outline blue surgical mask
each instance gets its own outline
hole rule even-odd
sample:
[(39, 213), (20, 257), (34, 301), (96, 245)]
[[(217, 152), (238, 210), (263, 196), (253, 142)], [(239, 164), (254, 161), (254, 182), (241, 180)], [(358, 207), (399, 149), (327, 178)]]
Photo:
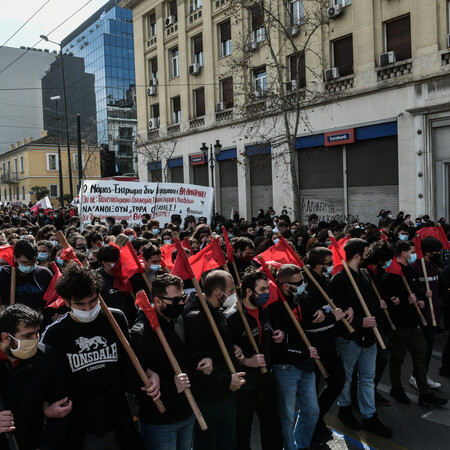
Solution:
[(19, 263), (18, 267), (19, 271), (25, 274), (29, 274), (33, 272), (36, 268), (36, 264), (35, 264), (31, 266), (27, 266)]
[(384, 269), (389, 268), (392, 262), (392, 259), (388, 261), (383, 265), (382, 264), (382, 269)]
[(258, 294), (258, 298), (253, 302), (255, 306), (263, 306), (269, 299), (270, 293), (266, 292), (268, 293)]
[(334, 268), (333, 264), (332, 266), (328, 266), (326, 269), (326, 274), (329, 275), (331, 274)]
[(39, 215), (40, 217), (44, 217), (44, 214), (43, 213), (39, 213)]
[(405, 241), (408, 240), (408, 235), (399, 235), (398, 238), (399, 236), (399, 240)]
[(156, 228), (155, 228), (153, 229), (152, 230), (153, 234), (158, 235), (160, 233), (160, 229)]
[(48, 253), (41, 252), (43, 253), (38, 253), (37, 259), (39, 260), (37, 261), (46, 261), (48, 258)]
[(273, 240), (273, 243), (276, 244), (279, 242), (279, 238), (277, 238)]
[(303, 294), (304, 290), (305, 292), (306, 287), (306, 283), (304, 283), (298, 286), (297, 285), (296, 293), (295, 291), (294, 295), (299, 295)]
[(408, 259), (408, 263), (411, 264), (412, 264), (416, 261), (417, 257), (417, 254), (415, 253), (413, 254), (412, 254), (410, 259)]
[(164, 244), (172, 244), (172, 240), (170, 239), (164, 239)]
[(64, 260), (63, 260), (59, 257), (57, 257), (57, 261), (56, 261), (59, 266), (63, 266), (64, 262)]
[(233, 234), (231, 233), (226, 233), (228, 234), (228, 238), (232, 238), (233, 236)]
[(150, 265), (150, 267), (151, 271), (156, 272), (160, 270), (161, 269), (161, 265)]
[(216, 228), (216, 232), (220, 232), (220, 226), (217, 226)]

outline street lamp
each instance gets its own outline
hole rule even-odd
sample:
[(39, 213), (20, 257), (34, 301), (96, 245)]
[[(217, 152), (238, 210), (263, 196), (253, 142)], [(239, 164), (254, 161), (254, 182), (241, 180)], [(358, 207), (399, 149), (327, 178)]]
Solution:
[(62, 97), (58, 96), (53, 96), (49, 99), (56, 102), (56, 106), (57, 134), (58, 156), (59, 181), (59, 191), (60, 195), (59, 196), (60, 204), (63, 209), (64, 205), (64, 201), (63, 184), (62, 165), (61, 150), (60, 133), (60, 129), (59, 120), (60, 122), (59, 113), (58, 103)]
[[(220, 153), (222, 146), (220, 143), (220, 140), (216, 140), (216, 144), (214, 144), (214, 147), (211, 143), (209, 148), (210, 150), (210, 156), (209, 156), (211, 172), (212, 186), (214, 189), (214, 161), (216, 160)], [(205, 160), (208, 158), (208, 148), (206, 145), (206, 143), (202, 143), (202, 147), (200, 149), (202, 152), (203, 156)], [(214, 154), (213, 151), (213, 146), (214, 148)]]
[[(68, 162), (69, 182), (70, 196), (72, 200), (73, 198), (72, 170), (70, 150), (69, 131), (68, 124), (67, 101), (66, 89), (65, 80), (65, 74), (63, 60), (63, 51), (62, 44), (51, 40), (45, 35), (40, 35), (40, 38), (46, 41), (46, 42), (50, 42), (60, 46), (61, 58), (62, 76), (64, 103), (65, 124), (66, 130), (66, 138), (67, 148)], [(58, 124), (59, 127), (59, 121)]]

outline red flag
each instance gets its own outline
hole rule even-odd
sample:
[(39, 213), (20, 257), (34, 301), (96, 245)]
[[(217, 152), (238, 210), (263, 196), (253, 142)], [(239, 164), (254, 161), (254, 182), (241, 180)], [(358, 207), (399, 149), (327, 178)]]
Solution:
[(191, 256), (188, 260), (191, 266), (197, 280), (199, 280), (204, 272), (212, 270), (222, 266), (227, 263), (223, 252), (220, 246), (219, 239), (215, 239), (202, 250), (195, 255)]
[(120, 250), (120, 258), (122, 269), (122, 274), (127, 277), (131, 277), (137, 273), (144, 273), (145, 271), (143, 267), (139, 261), (135, 251), (131, 243), (127, 242)]
[(56, 300), (52, 303), (46, 306), (46, 308), (52, 308), (57, 309), (65, 305), (65, 301), (62, 297), (58, 296)]
[(13, 245), (4, 245), (0, 246), (0, 259), (4, 259), (10, 266), (14, 266), (13, 249)]
[(260, 260), (264, 261), (266, 264), (270, 261), (274, 261), (283, 264), (294, 264), (298, 265), (298, 262), (287, 249), (285, 243), (281, 239), (278, 243), (270, 247), (269, 249), (253, 258), (253, 260), (260, 263)]
[(350, 236), (346, 236), (338, 241), (334, 237), (330, 235), (331, 244), (329, 248), (332, 252), (333, 262), (333, 268), (332, 275), (342, 271), (343, 267), (342, 260), (346, 261), (345, 253), (344, 251), (344, 247), (346, 243), (350, 238)]
[(437, 238), (442, 243), (443, 247), (443, 249), (448, 250), (450, 250), (450, 245), (448, 241), (448, 239), (443, 228), (439, 226), (435, 227), (428, 227), (422, 228), (417, 231), (417, 235), (422, 239), (431, 236)]
[(70, 246), (64, 249), (63, 249), (60, 255), (60, 258), (63, 260), (69, 261), (73, 261), (82, 266), (82, 263), (80, 262), (75, 254), (74, 249)]
[(181, 243), (182, 246), (187, 249), (191, 251), (192, 253), (192, 249), (190, 244), (189, 239), (187, 236), (186, 239), (185, 237)]
[(175, 239), (175, 244), (177, 251), (177, 255), (171, 274), (179, 276), (181, 279), (185, 280), (195, 278), (195, 275), (191, 267), (185, 251), (181, 244), (180, 239)]
[(417, 255), (417, 259), (419, 259), (423, 258), (423, 254), (421, 246), (421, 238), (419, 237), (417, 237), (413, 239), (413, 241), (415, 246), (415, 250)]
[(164, 267), (168, 267), (169, 269), (173, 269), (174, 263), (171, 256), (173, 251), (177, 248), (175, 244), (166, 244), (168, 245), (164, 245), (160, 248), (161, 252), (161, 266)]
[(156, 310), (150, 303), (146, 294), (144, 290), (142, 290), (137, 293), (135, 303), (138, 307), (142, 309), (150, 323), (152, 329), (155, 333), (159, 327), (159, 322)]
[(51, 269), (54, 274), (46, 291), (44, 295), (43, 299), (46, 300), (46, 307), (57, 301), (59, 296), (55, 288), (57, 282), (62, 276), (62, 275), (56, 263), (52, 262), (50, 265)]
[(224, 226), (222, 226), (222, 231), (224, 240), (226, 247), (227, 258), (229, 262), (233, 262), (235, 260), (234, 257), (234, 252), (232, 246), (231, 246), (228, 234)]
[[(127, 275), (124, 271), (122, 265), (121, 257), (119, 255), (119, 259), (115, 262), (114, 266), (111, 271), (114, 277), (113, 287), (118, 290), (123, 292), (127, 292), (132, 293), (132, 288), (131, 283)], [(119, 248), (115, 243), (110, 243), (109, 245), (118, 248), (120, 252), (121, 250), (120, 246)]]
[(397, 257), (393, 257), (391, 265), (385, 269), (385, 272), (401, 276), (404, 276), (401, 265), (400, 264), (398, 261)]
[(279, 234), (279, 238), (282, 243), (284, 244), (286, 249), (290, 254), (296, 261), (299, 266), (299, 267), (303, 267), (305, 265), (298, 254), (296, 253), (286, 240), (281, 234)]
[(388, 242), (388, 238), (385, 233), (383, 229), (379, 229), (381, 239), (387, 242)]

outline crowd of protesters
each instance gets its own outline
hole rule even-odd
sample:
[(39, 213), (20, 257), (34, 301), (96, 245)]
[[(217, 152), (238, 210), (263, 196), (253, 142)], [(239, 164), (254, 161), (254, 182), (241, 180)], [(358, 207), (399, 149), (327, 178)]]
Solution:
[[(5, 205), (0, 210), (0, 370), (0, 448), (15, 439), (20, 449), (52, 449), (249, 450), (254, 413), (259, 417), (262, 450), (324, 448), (332, 435), (323, 418), (336, 401), (339, 407), (339, 420), (352, 429), (362, 428), (388, 438), (395, 432), (378, 416), (379, 407), (411, 402), (403, 387), (406, 379), (419, 393), (419, 406), (442, 406), (448, 401), (435, 393), (440, 386), (435, 377), (450, 377), (450, 342), (445, 345), (440, 373), (429, 373), (435, 336), (450, 324), (450, 252), (436, 234), (428, 233), (420, 240), (422, 261), (416, 260), (416, 239), (419, 230), (441, 228), (447, 244), (450, 228), (442, 218), (435, 225), (427, 215), (413, 219), (400, 211), (394, 220), (390, 211), (381, 210), (372, 223), (322, 222), (312, 213), (306, 226), (291, 218), (285, 209), (278, 216), (272, 208), (251, 219), (226, 219), (216, 214), (213, 219), (173, 216), (165, 226), (145, 213), (139, 225), (130, 226), (111, 217), (96, 217), (80, 231), (80, 220), (74, 209), (31, 212), (29, 208)], [(176, 237), (186, 242), (182, 250), (188, 257), (199, 254), (217, 238), (229, 263), (229, 271), (218, 268), (201, 274), (201, 285), (208, 311), (204, 307), (192, 279), (181, 279), (175, 269), (180, 247), (173, 247)], [(135, 296), (144, 289), (157, 313), (159, 325), (179, 365), (177, 371), (143, 310), (135, 307)], [(129, 278), (128, 288), (117, 287), (122, 248), (131, 244), (144, 270)], [(100, 304), (100, 295), (134, 351), (148, 378), (145, 388)], [(255, 258), (285, 244), (307, 265), (309, 276), (297, 263), (274, 260), (264, 263)], [(195, 419), (187, 391), (191, 390), (208, 428), (203, 431)], [(387, 366), (391, 383), (390, 398), (383, 396), (376, 388)], [(349, 271), (338, 269), (335, 249), (340, 244)], [(414, 371), (407, 374), (401, 371), (407, 349), (411, 354)], [(57, 232), (61, 231), (74, 251), (72, 259), (67, 257)], [(56, 279), (56, 293), (61, 302), (49, 303), (46, 296)], [(320, 361), (329, 376), (322, 378), (316, 361)], [(160, 399), (167, 410), (162, 414), (156, 406)], [(223, 343), (218, 340), (210, 323), (212, 319)], [(306, 333), (307, 341), (299, 334), (298, 323)], [(366, 303), (363, 308), (355, 285)], [(227, 251), (227, 244), (232, 246), (232, 258)], [(5, 255), (10, 247), (13, 260)]]

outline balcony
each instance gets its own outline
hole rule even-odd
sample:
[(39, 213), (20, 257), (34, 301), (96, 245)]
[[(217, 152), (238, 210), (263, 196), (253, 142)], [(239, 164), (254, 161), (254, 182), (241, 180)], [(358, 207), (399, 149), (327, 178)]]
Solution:
[(221, 111), (219, 111), (215, 113), (216, 119), (217, 122), (231, 120), (233, 119), (233, 108), (231, 108)]
[(201, 118), (197, 118), (189, 120), (189, 124), (190, 128), (196, 128), (204, 125), (205, 124), (205, 120), (204, 117), (199, 117)]
[(409, 59), (397, 62), (384, 66), (376, 68), (377, 76), (377, 81), (382, 81), (395, 78), (400, 76), (407, 75), (412, 73), (412, 59)]
[(149, 130), (147, 133), (147, 138), (148, 140), (152, 140), (158, 138), (160, 134), (159, 129), (155, 129), (153, 130)]
[(157, 40), (157, 36), (155, 35), (156, 36), (152, 36), (147, 39), (146, 38), (146, 43), (145, 50), (148, 50), (152, 48), (156, 48)]
[(214, 5), (214, 12), (225, 8), (231, 5), (231, 0), (213, 0), (212, 2)]
[(2, 174), (1, 175), (0, 179), (1, 183), (9, 184), (18, 183), (18, 172), (6, 172)]
[(180, 124), (176, 124), (167, 127), (167, 133), (170, 134), (175, 134), (180, 132)]
[(326, 89), (328, 93), (332, 93), (334, 92), (336, 93), (345, 90), (353, 88), (354, 80), (354, 74), (346, 76), (337, 78), (326, 82)]
[(191, 9), (191, 10), (188, 17), (188, 26), (198, 23), (202, 16), (202, 12), (201, 5), (200, 7), (194, 10)]

